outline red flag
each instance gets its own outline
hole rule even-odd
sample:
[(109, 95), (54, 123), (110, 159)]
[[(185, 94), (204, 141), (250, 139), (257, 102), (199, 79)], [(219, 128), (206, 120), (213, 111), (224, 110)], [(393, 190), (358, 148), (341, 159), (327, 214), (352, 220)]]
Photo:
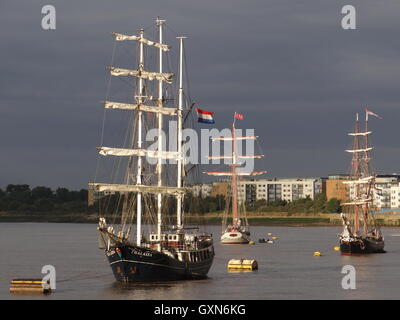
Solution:
[(242, 120), (243, 120), (244, 116), (242, 114), (235, 112), (234, 118), (236, 118)]
[(367, 115), (371, 115), (376, 117), (380, 119), (384, 119), (378, 115), (367, 109), (365, 109), (365, 111)]

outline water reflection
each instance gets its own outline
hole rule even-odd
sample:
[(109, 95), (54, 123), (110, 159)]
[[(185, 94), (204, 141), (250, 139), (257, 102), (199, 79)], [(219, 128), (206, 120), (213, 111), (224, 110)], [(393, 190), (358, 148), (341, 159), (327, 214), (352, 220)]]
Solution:
[(116, 299), (133, 299), (137, 300), (148, 299), (155, 299), (153, 300), (162, 299), (176, 299), (180, 300), (189, 299), (195, 299), (187, 293), (193, 290), (197, 291), (196, 287), (206, 284), (210, 279), (196, 280), (177, 281), (155, 282), (145, 282), (129, 283), (115, 282), (109, 287), (104, 290), (104, 294), (109, 298)]

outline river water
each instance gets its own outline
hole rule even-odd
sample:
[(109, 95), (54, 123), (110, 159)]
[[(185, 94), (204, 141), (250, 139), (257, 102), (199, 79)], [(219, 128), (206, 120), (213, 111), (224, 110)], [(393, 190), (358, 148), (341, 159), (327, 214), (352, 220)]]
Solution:
[[(335, 227), (251, 227), (252, 239), (256, 241), (256, 245), (221, 245), (218, 240), (220, 231), (220, 226), (207, 226), (206, 230), (214, 234), (216, 256), (208, 278), (203, 280), (145, 284), (125, 286), (115, 282), (109, 266), (102, 251), (97, 248), (96, 224), (48, 223), (0, 223), (0, 299), (231, 299), (236, 300), (257, 299), (400, 299), (400, 229), (383, 228), (387, 253), (361, 256), (342, 256), (332, 248), (337, 245), (337, 234), (342, 229)], [(9, 293), (9, 281), (14, 278), (42, 278), (41, 270), (44, 265), (53, 265), (56, 269), (57, 284), (56, 291), (47, 296), (36, 296), (14, 295)], [(259, 266), (259, 271), (240, 273), (231, 273), (227, 271), (227, 261), (232, 258), (246, 258), (257, 259)], [(356, 270), (356, 289), (343, 290), (341, 283), (344, 276), (341, 272), (344, 265), (353, 265)], [(273, 244), (261, 244), (257, 242), (259, 238), (265, 238), (268, 231), (280, 238)], [(313, 255), (313, 251), (320, 251), (323, 255), (317, 258)]]

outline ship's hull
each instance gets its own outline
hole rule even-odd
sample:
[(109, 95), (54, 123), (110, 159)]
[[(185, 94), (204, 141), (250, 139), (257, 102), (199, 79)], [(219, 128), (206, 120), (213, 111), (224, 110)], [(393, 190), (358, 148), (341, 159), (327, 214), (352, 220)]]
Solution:
[(360, 254), (383, 253), (385, 253), (384, 246), (384, 240), (378, 240), (371, 238), (361, 238), (357, 240), (347, 241), (340, 240), (340, 248), (341, 254), (345, 255)]
[(224, 232), (221, 237), (221, 243), (224, 244), (247, 244), (250, 242), (250, 238), (249, 233), (242, 232), (238, 231), (233, 231), (235, 232)]
[(151, 249), (128, 245), (119, 247), (121, 253), (117, 253), (115, 249), (111, 248), (106, 254), (116, 280), (122, 282), (135, 282), (158, 281), (171, 281), (193, 279), (201, 279), (206, 277), (213, 261), (213, 254), (210, 258), (196, 262), (190, 262), (182, 261), (163, 253)]

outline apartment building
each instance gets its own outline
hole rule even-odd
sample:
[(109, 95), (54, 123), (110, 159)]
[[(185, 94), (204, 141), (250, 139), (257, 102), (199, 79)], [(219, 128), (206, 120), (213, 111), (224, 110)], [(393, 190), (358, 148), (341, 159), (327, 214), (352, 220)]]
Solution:
[(272, 202), (278, 200), (284, 200), (289, 202), (308, 197), (314, 199), (317, 194), (325, 191), (325, 179), (321, 178), (276, 178), (272, 179), (265, 179), (240, 181), (238, 188), (238, 198), (240, 202), (252, 203), (258, 200), (264, 199), (268, 202)]
[(212, 195), (211, 194), (213, 189), (213, 183), (210, 183), (206, 184), (199, 184), (192, 186), (192, 189), (193, 195), (198, 197), (205, 198)]
[[(393, 201), (395, 205), (392, 205), (392, 191), (396, 191), (399, 186), (400, 176), (394, 175), (378, 175), (375, 181), (376, 182), (375, 187), (373, 191), (374, 199), (374, 204), (379, 208), (398, 208), (396, 201)], [(393, 196), (396, 194), (394, 192)]]
[[(375, 180), (375, 187), (372, 191), (375, 206), (379, 209), (396, 208), (400, 207), (399, 187), (400, 177), (399, 175), (378, 175)], [(339, 174), (337, 175), (329, 175), (326, 184), (326, 191), (327, 199), (336, 198), (344, 202), (348, 201), (350, 199), (354, 198), (355, 194), (353, 188), (350, 188), (348, 184), (342, 183), (349, 180), (349, 175)]]
[(349, 186), (343, 183), (344, 181), (348, 181), (349, 179), (349, 175), (341, 174), (337, 174), (335, 175), (329, 175), (327, 180), (326, 181), (326, 195), (328, 200), (332, 198), (335, 198), (343, 202), (348, 201), (350, 198), (350, 193)]
[(400, 183), (396, 183), (398, 184), (393, 184), (390, 189), (390, 208), (400, 208)]
[[(355, 195), (349, 186), (342, 182), (349, 180), (349, 175), (343, 174), (336, 174), (334, 175), (329, 175), (328, 178), (282, 178), (251, 180), (240, 180), (238, 184), (238, 199), (240, 202), (253, 203), (258, 200), (264, 199), (268, 202), (272, 202), (276, 200), (285, 200), (288, 202), (304, 198), (308, 196), (313, 200), (318, 193), (326, 193), (327, 199), (336, 198), (345, 203)], [(376, 178), (376, 189), (373, 190), (374, 203), (378, 209), (391, 209), (400, 208), (400, 175), (378, 175)], [(211, 192), (209, 185), (206, 189), (212, 196), (221, 195), (225, 195), (230, 192), (230, 185), (228, 181), (212, 182)]]

